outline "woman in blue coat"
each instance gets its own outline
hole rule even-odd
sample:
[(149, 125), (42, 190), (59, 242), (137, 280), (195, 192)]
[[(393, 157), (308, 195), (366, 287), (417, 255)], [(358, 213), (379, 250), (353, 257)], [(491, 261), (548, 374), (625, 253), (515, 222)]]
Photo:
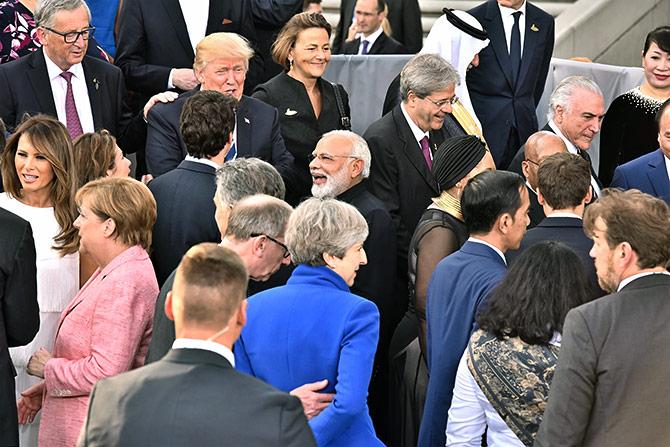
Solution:
[(362, 215), (352, 206), (332, 199), (325, 200), (312, 198), (299, 205), (290, 218), (286, 235), (286, 241), (294, 263), (298, 264), (286, 285), (259, 293), (248, 299), (248, 321), (235, 347), (236, 368), (287, 392), (304, 384), (327, 379), (328, 385), (324, 392), (335, 393), (333, 401), (309, 422), (319, 446), (367, 447), (384, 445), (377, 439), (369, 414), (366, 399), (379, 333), (379, 312), (373, 303), (350, 292), (358, 267), (368, 262), (362, 245), (368, 234), (367, 224)]

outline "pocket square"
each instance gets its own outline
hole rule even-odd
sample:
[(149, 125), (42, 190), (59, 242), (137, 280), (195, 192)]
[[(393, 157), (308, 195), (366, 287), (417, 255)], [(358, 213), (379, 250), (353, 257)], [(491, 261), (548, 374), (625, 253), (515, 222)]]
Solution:
[(285, 114), (287, 116), (293, 116), (297, 114), (298, 112), (289, 108), (287, 108)]
[(534, 24), (532, 24), (530, 28), (532, 32), (538, 32), (539, 30), (539, 28)]
[(228, 19), (229, 18), (224, 18), (222, 22), (223, 25), (228, 25), (233, 23), (232, 20)]

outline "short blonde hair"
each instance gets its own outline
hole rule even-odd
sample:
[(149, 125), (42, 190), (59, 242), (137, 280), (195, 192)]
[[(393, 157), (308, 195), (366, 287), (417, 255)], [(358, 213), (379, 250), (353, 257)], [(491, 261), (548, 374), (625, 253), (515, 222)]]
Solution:
[(339, 258), (344, 257), (347, 250), (355, 244), (365, 241), (368, 235), (368, 225), (361, 213), (352, 205), (333, 199), (310, 198), (301, 203), (292, 214), (289, 220), (285, 238), (294, 263), (316, 266), (325, 265), (324, 252)]
[(326, 30), (329, 38), (331, 34), (332, 28), (322, 14), (318, 13), (303, 12), (295, 15), (287, 22), (280, 32), (272, 47), (272, 56), (274, 61), (285, 68), (286, 71), (290, 70), (289, 55), (291, 48), (293, 48), (300, 32), (312, 28), (321, 28)]
[(81, 207), (83, 202), (87, 200), (91, 211), (101, 219), (105, 220), (111, 218), (115, 223), (113, 238), (128, 246), (140, 245), (146, 250), (150, 249), (152, 238), (152, 229), (157, 217), (156, 202), (148, 187), (139, 181), (129, 178), (114, 178), (108, 177), (92, 181), (83, 186), (76, 194), (76, 204)]
[(244, 37), (234, 33), (219, 32), (208, 35), (197, 44), (196, 48), (194, 64), (194, 69), (198, 70), (202, 69), (211, 61), (216, 58), (240, 58), (244, 60), (245, 69), (248, 70), (249, 66), (249, 60), (253, 57), (254, 52), (249, 43)]

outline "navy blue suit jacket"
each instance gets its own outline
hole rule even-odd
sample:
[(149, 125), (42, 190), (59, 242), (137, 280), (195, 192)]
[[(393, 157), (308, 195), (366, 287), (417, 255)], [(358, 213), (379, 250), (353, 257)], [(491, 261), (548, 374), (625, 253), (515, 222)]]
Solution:
[(467, 12), (477, 18), (487, 32), (491, 43), (479, 53), (479, 66), (468, 71), (466, 79), (468, 88), (475, 111), (482, 124), (485, 136), (497, 166), (504, 160), (508, 162), (515, 155), (505, 153), (511, 126), (516, 128), (519, 142), (524, 143), (531, 134), (539, 129), (535, 111), (543, 92), (554, 44), (554, 17), (526, 1), (525, 33), (521, 62), (516, 83), (512, 82), (511, 68), (504, 30), (499, 8), (496, 0), (489, 0)]
[(177, 168), (153, 180), (148, 185), (157, 203), (157, 219), (153, 229), (151, 257), (159, 285), (162, 285), (176, 267), (187, 250), (194, 245), (203, 242), (220, 242), (221, 236), (215, 221), (215, 206), (213, 200), (216, 190), (215, 169), (211, 166), (191, 161), (183, 161)]
[[(237, 137), (236, 146), (238, 157), (254, 157), (259, 158), (275, 166), (283, 177), (289, 177), (294, 158), (286, 149), (280, 130), (277, 109), (251, 97), (242, 96), (236, 111), (237, 119)], [(149, 173), (156, 177), (176, 168), (188, 153), (180, 132), (180, 114), (187, 100), (200, 89), (197, 88), (181, 95), (173, 103), (159, 103), (150, 109), (148, 116), (146, 151), (146, 159)]]
[(419, 434), (419, 447), (445, 446), (448, 411), (451, 403), (457, 368), (475, 324), (475, 316), (494, 288), (502, 279), (506, 271), (505, 261), (492, 248), (480, 243), (467, 241), (460, 249), (444, 259), (437, 265), (429, 284), (427, 299), (427, 340), (429, 380), (424, 411)]
[(614, 173), (614, 177), (610, 186), (626, 189), (636, 189), (656, 197), (663, 199), (666, 203), (670, 204), (670, 182), (666, 166), (664, 155), (660, 148), (657, 150), (617, 167)]

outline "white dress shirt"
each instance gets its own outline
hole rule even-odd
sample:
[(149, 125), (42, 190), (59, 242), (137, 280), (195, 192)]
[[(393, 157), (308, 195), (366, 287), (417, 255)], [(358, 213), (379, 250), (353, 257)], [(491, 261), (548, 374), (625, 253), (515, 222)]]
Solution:
[(217, 170), (222, 166), (217, 163), (209, 159), (205, 158), (197, 158), (187, 154), (184, 160), (187, 161), (204, 164), (212, 167), (216, 170)]
[(511, 35), (514, 22), (513, 14), (518, 11), (522, 13), (519, 19), (520, 42), (521, 48), (521, 57), (523, 57), (523, 52), (525, 35), (526, 11), (526, 3), (525, 1), (518, 10), (511, 8), (498, 5), (500, 12), (507, 43), (508, 54), (509, 54), (511, 43)]
[[(94, 132), (95, 130), (88, 90), (82, 64), (79, 63), (66, 70), (74, 75), (71, 78), (72, 90), (77, 111), (81, 126), (84, 133)], [(48, 75), (51, 87), (58, 120), (67, 126), (65, 103), (67, 90), (67, 81), (61, 76), (62, 70), (43, 52), (45, 58)]]
[[(407, 112), (405, 108), (404, 103), (401, 103), (400, 107), (403, 114), (417, 142), (418, 147), (422, 151), (423, 149), (420, 142), (424, 137), (430, 138), (429, 132), (425, 132), (418, 127), (411, 118)], [(433, 158), (433, 151), (429, 151), (430, 153), (431, 161)]]
[(364, 40), (369, 42), (367, 50), (368, 50), (368, 53), (376, 41), (379, 36), (383, 33), (383, 28), (380, 26), (377, 30), (369, 35), (370, 36), (365, 37), (363, 33), (359, 33), (356, 37), (360, 39), (359, 49), (357, 54), (361, 55), (363, 48), (363, 42)]
[(666, 173), (668, 176), (669, 182), (670, 180), (670, 159), (668, 156), (664, 155), (665, 166), (666, 168)]
[(211, 341), (199, 339), (178, 338), (173, 342), (172, 349), (198, 349), (210, 351), (218, 354), (222, 356), (230, 363), (233, 368), (235, 367), (235, 359), (232, 351), (224, 345)]
[[(579, 155), (578, 149), (573, 145), (571, 141), (566, 138), (562, 133), (552, 118), (548, 123), (550, 127), (554, 132), (557, 135), (563, 140), (567, 148), (569, 153)], [(598, 196), (601, 194), (601, 190), (592, 174), (591, 177), (591, 185), (593, 190)]]
[(471, 242), (485, 245), (493, 249), (502, 259), (506, 266), (507, 264), (506, 259), (503, 253), (500, 249), (489, 243), (483, 240), (473, 237), (469, 237), (467, 241)]

